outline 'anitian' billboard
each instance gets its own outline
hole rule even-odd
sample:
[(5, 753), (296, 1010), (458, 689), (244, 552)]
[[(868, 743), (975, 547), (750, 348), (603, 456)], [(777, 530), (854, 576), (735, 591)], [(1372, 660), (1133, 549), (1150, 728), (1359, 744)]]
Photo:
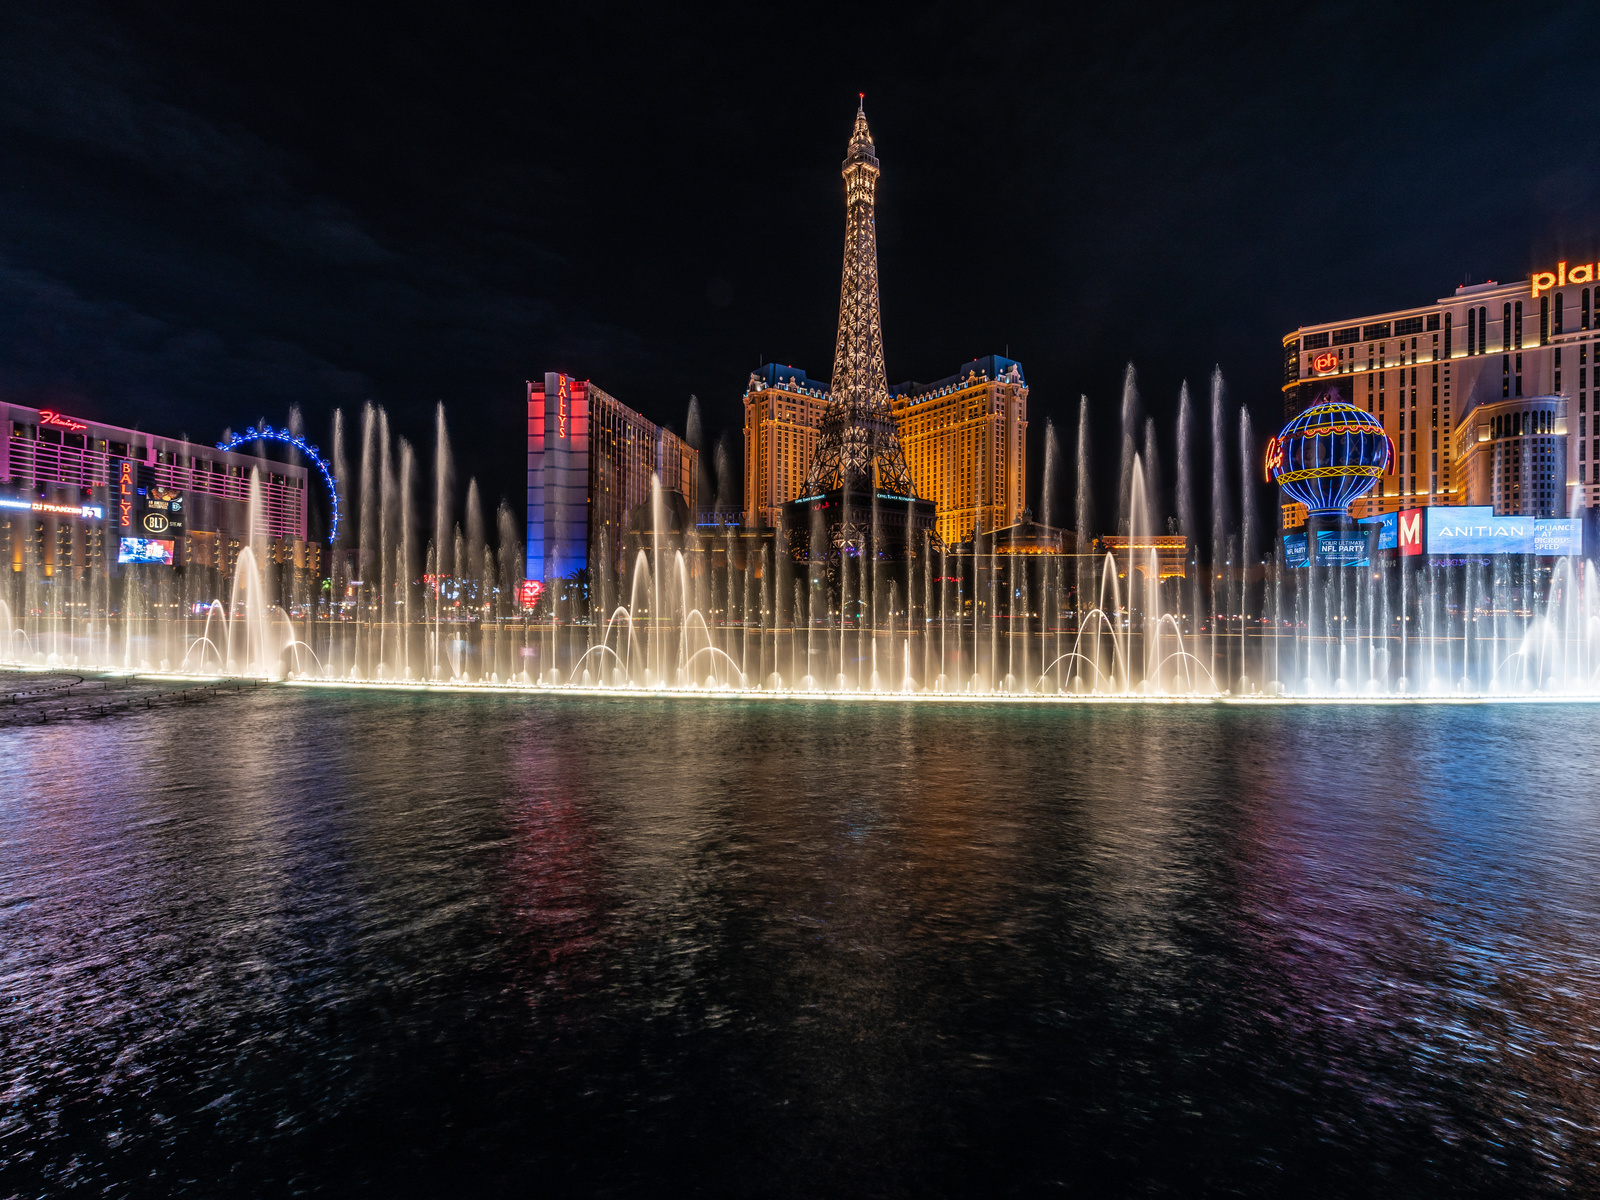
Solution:
[(1405, 510), (1362, 519), (1359, 524), (1375, 531), (1373, 551), (1397, 550), (1401, 555), (1456, 556), (1468, 555), (1521, 554), (1549, 557), (1580, 555), (1584, 552), (1582, 518), (1536, 518), (1516, 516), (1495, 516), (1491, 506), (1455, 506)]
[(1543, 556), (1579, 555), (1583, 553), (1582, 518), (1536, 518), (1520, 516), (1495, 516), (1491, 506), (1462, 506), (1458, 507), (1431, 507), (1425, 510), (1426, 551), (1429, 555), (1524, 554)]

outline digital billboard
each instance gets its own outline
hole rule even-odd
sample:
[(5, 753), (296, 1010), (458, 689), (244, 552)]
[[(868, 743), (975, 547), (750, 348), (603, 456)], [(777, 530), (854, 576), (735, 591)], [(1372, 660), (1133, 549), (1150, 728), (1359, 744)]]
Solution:
[(184, 517), (184, 498), (181, 492), (165, 487), (151, 486), (145, 490), (145, 496), (139, 520), (139, 529), (144, 535), (162, 538), (182, 536), (185, 530)]
[(1535, 519), (1533, 535), (1533, 553), (1537, 555), (1556, 556), (1580, 556), (1584, 553), (1583, 524), (1582, 518)]
[(80, 517), (84, 519), (103, 519), (104, 511), (102, 506), (84, 503), (76, 505), (60, 504), (39, 499), (0, 497), (0, 508), (15, 509), (39, 513)]
[(118, 562), (124, 564), (151, 564), (172, 565), (174, 558), (174, 542), (170, 540), (122, 537), (119, 546)]
[(1414, 508), (1397, 513), (1398, 550), (1402, 556), (1414, 556), (1424, 553), (1426, 529), (1424, 522), (1424, 513), (1429, 510)]
[(1315, 545), (1305, 533), (1283, 533), (1283, 566), (1311, 566), (1314, 559), (1318, 566), (1366, 566), (1371, 559), (1371, 531), (1363, 527), (1356, 530), (1315, 530)]
[(1374, 551), (1393, 550), (1398, 547), (1398, 513), (1391, 512), (1376, 516), (1361, 519), (1358, 523), (1370, 529), (1376, 527), (1376, 543), (1370, 548)]
[(1319, 565), (1363, 566), (1368, 564), (1368, 539), (1365, 530), (1323, 530), (1316, 533), (1316, 556)]
[[(1369, 532), (1365, 528), (1315, 531), (1314, 559), (1317, 566), (1365, 566), (1369, 564), (1370, 550)], [(1311, 543), (1306, 532), (1284, 533), (1283, 540), (1286, 568), (1305, 568), (1312, 564)]]
[(1427, 553), (1431, 555), (1524, 554), (1546, 556), (1580, 555), (1583, 551), (1582, 518), (1536, 518), (1521, 516), (1495, 516), (1491, 506), (1432, 507), (1426, 510)]

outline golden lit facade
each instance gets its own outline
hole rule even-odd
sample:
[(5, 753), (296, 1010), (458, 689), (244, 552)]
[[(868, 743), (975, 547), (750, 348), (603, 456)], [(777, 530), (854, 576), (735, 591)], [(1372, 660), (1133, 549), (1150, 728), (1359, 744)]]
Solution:
[[(909, 383), (889, 388), (891, 409), (915, 494), (936, 504), (938, 537), (950, 545), (970, 540), (975, 530), (987, 533), (1016, 524), (1024, 513), (1026, 492), (1027, 385), (1019, 363), (996, 355), (966, 363), (958, 374), (928, 385)], [(745, 396), (745, 519), (750, 527), (776, 527), (781, 505), (800, 498), (831, 400), (829, 390), (796, 367), (769, 364), (752, 374)]]
[[(1379, 417), (1395, 449), (1395, 470), (1349, 510), (1357, 518), (1416, 506), (1495, 503), (1499, 512), (1537, 511), (1559, 517), (1600, 503), (1600, 439), (1589, 376), (1600, 350), (1600, 264), (1566, 261), (1511, 284), (1489, 282), (1465, 286), (1430, 304), (1347, 321), (1304, 326), (1283, 338), (1285, 416), (1292, 417), (1336, 388), (1343, 399)], [(1496, 427), (1501, 409), (1537, 424), (1531, 436), (1552, 438), (1530, 461), (1477, 469), (1482, 477), (1470, 474), (1461, 456), (1481, 445), (1476, 430)], [(1303, 507), (1285, 504), (1284, 527), (1304, 523)], [(1469, 422), (1474, 435), (1461, 435)]]
[(977, 532), (989, 532), (1014, 525), (1021, 519), (1026, 503), (1026, 442), (1028, 388), (1019, 363), (993, 355), (964, 364), (957, 375), (929, 384), (903, 384), (891, 389), (891, 406), (916, 495), (936, 503), (938, 536), (948, 545), (966, 541)]
[(745, 522), (749, 528), (776, 527), (781, 506), (802, 496), (808, 469), (820, 440), (820, 426), (830, 403), (827, 386), (807, 378), (803, 370), (788, 365), (768, 364), (751, 375), (744, 399)]
[(1131, 561), (1135, 571), (1148, 576), (1151, 562), (1154, 561), (1158, 580), (1164, 581), (1170, 578), (1186, 577), (1186, 565), (1188, 554), (1188, 538), (1183, 535), (1159, 535), (1131, 538), (1127, 536), (1107, 535), (1098, 539), (1101, 551), (1112, 555), (1119, 564)]

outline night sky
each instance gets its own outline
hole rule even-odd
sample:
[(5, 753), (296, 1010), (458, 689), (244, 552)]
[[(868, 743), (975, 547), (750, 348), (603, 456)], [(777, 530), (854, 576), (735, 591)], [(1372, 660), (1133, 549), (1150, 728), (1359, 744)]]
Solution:
[(737, 431), (744, 380), (763, 359), (830, 374), (845, 213), (839, 167), (861, 91), (883, 165), (877, 220), (889, 379), (936, 380), (975, 356), (1010, 351), (1030, 380), (1034, 492), (1046, 418), (1072, 429), (1081, 392), (1110, 448), (1125, 365), (1134, 362), (1147, 409), (1167, 422), (1183, 379), (1202, 389), (1215, 364), (1262, 429), (1279, 418), (1280, 336), (1297, 325), (1431, 301), (1465, 280), (1518, 278), (1556, 258), (1600, 255), (1600, 22), (1592, 5), (1046, 6), (1030, 9), (935, 3), (868, 16), (855, 4), (693, 9), (605, 4), (166, 5), (24, 1), (0, 14), (0, 384), (8, 398), (208, 442), (259, 417), (281, 425), (292, 402), (323, 440), (333, 408), (383, 403), (401, 431), (426, 447), (434, 402), (447, 403), (462, 476), (478, 475), (487, 499), (521, 499), (523, 380), (553, 369), (588, 377), (626, 403), (681, 430), (690, 393), (700, 396), (710, 433)]

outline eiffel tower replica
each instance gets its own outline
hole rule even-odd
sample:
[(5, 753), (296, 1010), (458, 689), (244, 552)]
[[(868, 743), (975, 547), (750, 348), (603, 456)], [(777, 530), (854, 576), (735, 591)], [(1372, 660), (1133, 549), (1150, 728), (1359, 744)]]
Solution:
[(831, 405), (822, 422), (818, 447), (809, 466), (803, 497), (785, 506), (783, 517), (791, 551), (796, 559), (838, 559), (842, 554), (905, 562), (934, 535), (936, 505), (916, 496), (890, 407), (882, 342), (875, 226), (875, 188), (880, 166), (864, 112), (863, 95), (842, 167), (846, 196), (846, 235), (837, 338), (831, 386)]

